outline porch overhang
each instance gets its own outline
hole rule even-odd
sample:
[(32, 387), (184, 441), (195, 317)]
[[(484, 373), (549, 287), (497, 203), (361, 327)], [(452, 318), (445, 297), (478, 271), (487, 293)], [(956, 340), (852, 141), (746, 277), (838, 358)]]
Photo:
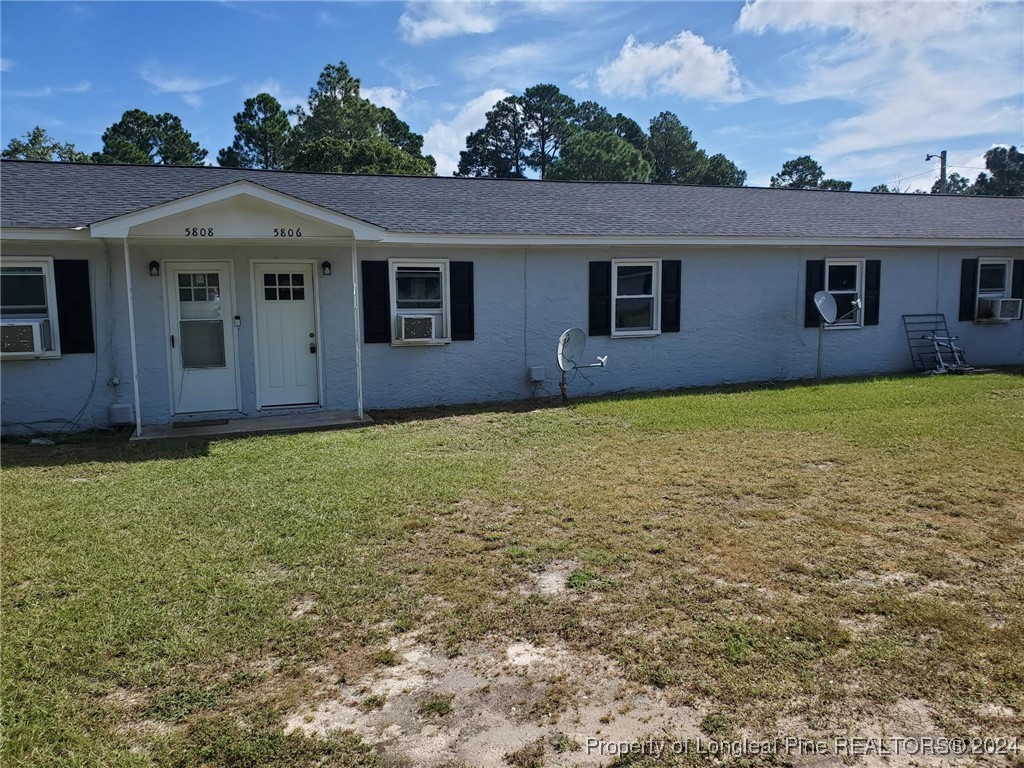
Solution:
[[(151, 236), (160, 239), (186, 239), (192, 229), (207, 242), (223, 239), (274, 239), (286, 236), (295, 243), (300, 241), (294, 235), (295, 227), (284, 227), (285, 235), (279, 235), (281, 222), (273, 214), (287, 215), (292, 218), (317, 223), (317, 232), (306, 239), (350, 239), (364, 241), (381, 241), (387, 231), (370, 223), (345, 215), (248, 181), (238, 181), (220, 187), (94, 223), (89, 228), (91, 238), (120, 239)], [(266, 216), (237, 217), (230, 228), (204, 226), (201, 216), (205, 212), (214, 212), (233, 204), (248, 206), (268, 212)], [(175, 222), (183, 225), (177, 233), (159, 224)]]

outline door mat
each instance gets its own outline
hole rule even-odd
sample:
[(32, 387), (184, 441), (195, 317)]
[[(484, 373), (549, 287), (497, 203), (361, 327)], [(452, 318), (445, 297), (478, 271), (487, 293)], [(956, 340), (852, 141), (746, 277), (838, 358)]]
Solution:
[(182, 422), (175, 422), (172, 424), (172, 428), (192, 428), (216, 426), (229, 424), (227, 419), (212, 419), (210, 420), (206, 420)]

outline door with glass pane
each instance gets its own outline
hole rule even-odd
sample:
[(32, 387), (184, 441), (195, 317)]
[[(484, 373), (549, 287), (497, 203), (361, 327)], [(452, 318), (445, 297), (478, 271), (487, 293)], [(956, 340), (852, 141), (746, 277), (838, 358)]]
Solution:
[(225, 263), (197, 263), (193, 264), (168, 265), (168, 295), (170, 307), (170, 331), (172, 387), (175, 413), (233, 410), (237, 409), (236, 371), (233, 336), (233, 315), (229, 277), (229, 265)]
[(273, 406), (316, 404), (319, 400), (317, 338), (312, 264), (276, 262), (255, 264), (256, 282), (256, 332), (260, 407)]

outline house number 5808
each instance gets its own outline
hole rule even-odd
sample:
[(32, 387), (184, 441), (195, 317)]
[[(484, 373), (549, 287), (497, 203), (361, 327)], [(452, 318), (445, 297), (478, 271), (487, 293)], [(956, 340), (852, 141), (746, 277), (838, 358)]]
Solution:
[(214, 235), (214, 231), (212, 227), (205, 227), (201, 228), (195, 227), (190, 228), (185, 227), (185, 237), (211, 237)]

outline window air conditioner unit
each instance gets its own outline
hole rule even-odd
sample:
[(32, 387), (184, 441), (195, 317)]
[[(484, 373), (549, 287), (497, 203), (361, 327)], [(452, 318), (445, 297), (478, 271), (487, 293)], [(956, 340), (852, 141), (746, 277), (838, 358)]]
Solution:
[(993, 322), (1002, 321), (1020, 320), (1022, 307), (1022, 299), (1016, 298), (980, 298), (978, 302), (977, 320)]
[(1019, 298), (1005, 298), (1000, 300), (997, 316), (999, 320), (1017, 320), (1021, 318), (1023, 300)]
[(400, 339), (404, 341), (425, 341), (434, 339), (434, 315), (401, 315), (399, 321)]
[(50, 319), (35, 319), (9, 320), (0, 321), (0, 353), (5, 356), (22, 356), (26, 357), (40, 355), (52, 348), (50, 333)]

